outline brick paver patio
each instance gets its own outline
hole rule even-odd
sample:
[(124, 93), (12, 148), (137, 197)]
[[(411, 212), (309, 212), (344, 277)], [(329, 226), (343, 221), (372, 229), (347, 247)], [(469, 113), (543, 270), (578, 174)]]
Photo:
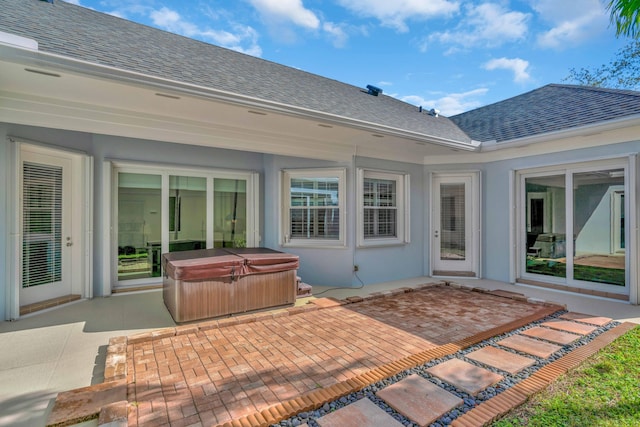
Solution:
[(417, 291), (345, 305), (332, 307), (285, 316), (273, 316), (248, 323), (233, 324), (207, 329), (194, 327), (192, 331), (179, 335), (130, 343), (127, 349), (127, 366), (128, 400), (130, 404), (129, 425), (215, 425), (262, 410), (270, 406), (343, 381), (383, 364), (481, 332), (536, 313), (542, 309), (540, 305), (449, 287), (433, 286)]

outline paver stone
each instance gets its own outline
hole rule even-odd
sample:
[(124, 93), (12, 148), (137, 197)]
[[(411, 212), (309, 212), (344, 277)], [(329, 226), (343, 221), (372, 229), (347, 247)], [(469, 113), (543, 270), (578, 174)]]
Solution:
[(463, 403), (462, 399), (439, 387), (417, 374), (413, 374), (400, 381), (381, 390), (376, 395), (400, 413), (422, 427), (430, 424), (457, 406)]
[(570, 320), (574, 320), (579, 322), (586, 323), (598, 326), (603, 326), (611, 322), (613, 320), (607, 317), (595, 316), (587, 314), (573, 312), (569, 312), (564, 314), (560, 316), (561, 319)]
[(321, 427), (343, 427), (347, 426), (362, 427), (402, 427), (402, 424), (397, 421), (384, 411), (368, 399), (362, 399), (354, 403), (350, 404), (316, 420)]
[(541, 339), (558, 344), (565, 345), (569, 344), (581, 337), (581, 335), (577, 335), (575, 334), (553, 329), (538, 327), (533, 327), (533, 328), (523, 331), (522, 334), (531, 337)]
[(527, 357), (512, 353), (508, 351), (489, 346), (483, 348), (467, 354), (466, 357), (489, 366), (491, 366), (513, 374), (518, 372), (525, 368), (532, 366), (535, 362), (535, 360)]
[(551, 328), (573, 333), (582, 335), (586, 335), (596, 330), (597, 328), (596, 326), (592, 326), (586, 325), (571, 321), (561, 320), (556, 320), (552, 321), (546, 322), (541, 325)]
[(548, 358), (551, 354), (563, 348), (557, 345), (541, 341), (521, 335), (514, 335), (497, 342), (497, 344), (525, 353), (542, 358)]
[(498, 382), (504, 378), (503, 376), (461, 360), (454, 358), (427, 369), (427, 372), (456, 387), (472, 395), (475, 395), (489, 386)]

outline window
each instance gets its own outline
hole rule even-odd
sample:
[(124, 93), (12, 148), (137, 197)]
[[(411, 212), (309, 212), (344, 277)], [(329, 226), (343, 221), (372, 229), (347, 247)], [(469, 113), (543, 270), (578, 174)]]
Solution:
[(345, 183), (346, 169), (309, 169), (304, 170), (283, 170), (283, 245), (311, 245), (344, 246), (345, 220), (344, 215)]
[(397, 173), (358, 169), (358, 202), (359, 208), (358, 246), (374, 246), (407, 243), (409, 235), (408, 226), (408, 175)]

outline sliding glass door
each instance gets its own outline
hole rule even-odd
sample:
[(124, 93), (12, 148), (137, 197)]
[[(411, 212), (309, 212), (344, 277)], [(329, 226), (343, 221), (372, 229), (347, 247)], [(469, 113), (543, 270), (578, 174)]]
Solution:
[(521, 193), (521, 232), (520, 245), (521, 261), (520, 278), (609, 293), (628, 294), (628, 266), (626, 250), (627, 232), (625, 218), (629, 208), (625, 194), (627, 190), (625, 164), (608, 162), (598, 166), (579, 165), (573, 168), (544, 172), (520, 173)]
[(252, 173), (242, 173), (190, 171), (169, 171), (150, 168), (131, 167), (123, 166), (115, 169), (114, 177), (115, 181), (114, 225), (117, 230), (117, 243), (114, 250), (117, 286), (143, 285), (149, 283), (157, 283), (162, 273), (161, 253), (219, 247), (249, 247), (258, 245), (257, 237), (257, 206), (253, 203), (257, 182), (257, 175)]

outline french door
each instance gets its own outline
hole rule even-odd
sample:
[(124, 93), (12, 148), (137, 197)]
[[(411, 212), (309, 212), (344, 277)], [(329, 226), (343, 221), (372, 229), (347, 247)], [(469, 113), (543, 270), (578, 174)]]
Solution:
[(72, 294), (72, 255), (74, 240), (71, 211), (72, 203), (71, 178), (72, 168), (72, 159), (62, 156), (55, 156), (29, 151), (23, 151), (21, 165), (21, 204), (19, 214), (21, 229), (21, 239), (19, 299), (21, 306), (53, 298)]
[(431, 238), (432, 246), (432, 274), (438, 276), (456, 276), (475, 277), (479, 274), (478, 270), (479, 252), (478, 246), (479, 226), (479, 208), (478, 203), (479, 197), (478, 174), (473, 172), (454, 174), (434, 174), (432, 182), (432, 234)]

